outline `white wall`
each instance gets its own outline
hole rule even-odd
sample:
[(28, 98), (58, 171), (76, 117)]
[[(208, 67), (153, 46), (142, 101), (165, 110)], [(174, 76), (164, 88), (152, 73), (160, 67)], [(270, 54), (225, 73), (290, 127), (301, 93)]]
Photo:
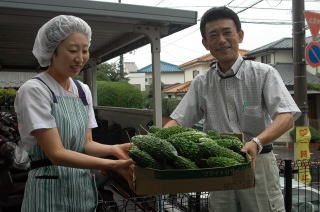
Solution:
[[(281, 50), (273, 53), (271, 53), (271, 64), (282, 63), (293, 63), (293, 54), (291, 50)], [(320, 73), (320, 67), (316, 67), (314, 68), (307, 64), (306, 66), (306, 70), (310, 73), (313, 74)], [(261, 56), (263, 55), (257, 55), (255, 61), (260, 62), (261, 62)]]
[(141, 92), (146, 90), (146, 84), (145, 80), (146, 74), (144, 73), (130, 73), (126, 76), (129, 78), (129, 84), (136, 85), (134, 86), (140, 87)]
[(292, 55), (292, 51), (290, 50), (279, 50), (281, 51), (269, 52), (268, 53), (264, 52), (264, 53), (255, 55), (256, 58), (255, 61), (260, 62), (261, 62), (261, 57), (266, 55), (270, 55), (271, 63), (269, 64), (284, 63), (292, 63), (293, 59)]
[[(183, 83), (184, 81), (184, 72), (162, 72), (161, 75), (161, 82), (165, 83), (163, 84), (168, 84)], [(152, 73), (146, 73), (146, 77), (147, 81), (146, 84), (149, 85), (152, 83)]]
[(307, 70), (308, 71), (313, 74), (320, 73), (320, 66), (314, 68), (309, 65), (308, 64), (306, 68)]
[(207, 64), (195, 64), (191, 66), (189, 66), (183, 69), (186, 71), (184, 71), (185, 77), (185, 82), (190, 81), (194, 80), (193, 79), (193, 72), (194, 70), (199, 71), (199, 75), (200, 74), (208, 70), (209, 68), (210, 63), (205, 63)]
[(290, 50), (283, 50), (275, 52), (275, 54), (271, 57), (273, 61), (273, 58), (275, 58), (275, 62), (272, 64), (279, 63), (291, 63), (293, 62), (293, 58), (292, 51)]

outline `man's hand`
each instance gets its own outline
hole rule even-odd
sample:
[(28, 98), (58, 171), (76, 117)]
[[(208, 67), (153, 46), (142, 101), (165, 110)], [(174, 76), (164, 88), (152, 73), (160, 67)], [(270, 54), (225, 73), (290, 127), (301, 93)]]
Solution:
[(253, 141), (248, 141), (250, 142), (246, 142), (244, 146), (241, 150), (241, 151), (249, 154), (252, 160), (253, 167), (255, 170), (256, 160), (256, 159), (258, 151), (258, 145)]
[(179, 125), (177, 121), (172, 119), (166, 123), (163, 127), (164, 128), (169, 128), (170, 127)]

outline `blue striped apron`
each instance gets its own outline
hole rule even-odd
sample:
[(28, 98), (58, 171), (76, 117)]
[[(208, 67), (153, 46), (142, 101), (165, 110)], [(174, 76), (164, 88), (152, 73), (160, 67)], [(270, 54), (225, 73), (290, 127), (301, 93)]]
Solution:
[[(90, 170), (51, 165), (46, 165), (29, 171), (28, 178), (25, 189), (24, 198), (21, 212), (90, 212), (96, 210), (97, 202), (97, 192), (94, 177)], [(88, 104), (83, 89), (77, 80), (74, 81), (77, 87), (80, 98), (67, 96), (56, 96), (50, 88), (39, 77), (35, 78), (43, 82), (49, 89), (52, 95), (53, 100), (52, 107), (52, 114), (55, 118), (58, 131), (62, 142), (65, 148), (77, 152), (84, 153), (85, 136), (88, 120)], [(46, 160), (47, 158), (39, 145), (35, 145), (29, 154), (32, 161), (37, 161)]]

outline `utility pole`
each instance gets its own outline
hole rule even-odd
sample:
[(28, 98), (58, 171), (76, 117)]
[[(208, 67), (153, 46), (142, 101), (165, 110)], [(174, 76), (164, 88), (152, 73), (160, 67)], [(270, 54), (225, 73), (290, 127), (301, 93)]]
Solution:
[(122, 55), (121, 53), (119, 62), (120, 64), (120, 75), (122, 79), (124, 76), (124, 66), (123, 57), (123, 53)]
[(305, 33), (304, 8), (304, 0), (292, 0), (292, 9), (293, 17), (292, 15), (293, 27), (293, 53), (294, 75), (294, 98), (296, 102), (302, 113), (300, 117), (295, 121), (295, 126), (309, 126), (308, 113), (307, 89), (306, 71), (305, 50)]
[[(124, 76), (124, 66), (123, 57), (123, 53), (122, 55), (121, 53), (119, 62), (120, 66), (119, 64), (120, 68), (119, 66), (120, 70), (120, 77), (123, 78)], [(117, 0), (119, 1), (117, 2), (121, 4), (121, 0)]]

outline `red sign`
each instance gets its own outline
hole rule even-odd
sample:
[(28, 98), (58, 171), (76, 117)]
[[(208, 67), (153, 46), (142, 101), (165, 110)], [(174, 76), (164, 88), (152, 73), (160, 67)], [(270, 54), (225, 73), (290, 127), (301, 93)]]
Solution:
[(320, 14), (312, 12), (306, 11), (304, 13), (306, 19), (312, 35), (313, 39), (313, 40), (317, 40), (317, 36), (319, 32), (320, 28)]
[(306, 47), (305, 56), (308, 63), (311, 67), (315, 67), (320, 66), (320, 44), (319, 42), (311, 41)]

